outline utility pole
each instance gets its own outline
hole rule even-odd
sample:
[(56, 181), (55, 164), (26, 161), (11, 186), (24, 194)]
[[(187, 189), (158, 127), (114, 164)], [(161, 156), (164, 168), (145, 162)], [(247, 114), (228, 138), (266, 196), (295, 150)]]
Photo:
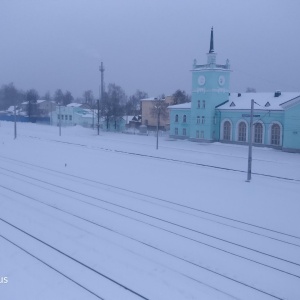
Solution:
[(14, 139), (18, 138), (17, 137), (17, 132), (16, 117), (16, 106), (14, 103)]
[(154, 115), (156, 116), (157, 120), (156, 138), (156, 148), (158, 151), (158, 139), (159, 133), (160, 119), (162, 112), (163, 114), (162, 110), (164, 109), (164, 99), (158, 98), (157, 99), (154, 106)]
[(158, 151), (158, 138), (159, 132), (160, 118), (160, 113), (161, 107), (159, 107), (157, 113), (157, 132), (156, 136), (157, 134), (156, 139), (156, 148)]
[(252, 146), (253, 128), (253, 117), (254, 105), (254, 101), (252, 98), (251, 102), (251, 106), (250, 123), (250, 132), (249, 141), (248, 158), (248, 167), (247, 178), (246, 182), (250, 182), (251, 181), (251, 177), (252, 161)]
[(61, 136), (61, 117), (62, 119), (61, 112), (61, 106), (59, 103), (59, 136)]
[(52, 116), (53, 111), (52, 113), (53, 108), (52, 105), (53, 105), (52, 101), (50, 99), (50, 125), (53, 125)]
[(101, 73), (101, 84), (100, 88), (101, 88), (97, 107), (98, 111), (98, 126), (97, 124), (98, 130), (98, 134), (99, 136), (100, 128), (100, 98), (103, 102), (104, 85), (104, 69), (105, 71), (103, 64), (103, 62), (101, 62), (101, 65), (99, 69)]

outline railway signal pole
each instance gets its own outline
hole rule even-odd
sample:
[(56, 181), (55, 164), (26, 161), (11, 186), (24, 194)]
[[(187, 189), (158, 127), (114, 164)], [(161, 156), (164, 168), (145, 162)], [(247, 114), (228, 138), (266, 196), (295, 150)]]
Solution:
[(17, 137), (17, 130), (16, 115), (16, 106), (14, 103), (14, 139), (18, 138)]
[(103, 62), (101, 62), (101, 64), (99, 68), (99, 69), (101, 73), (101, 82), (100, 91), (99, 100), (97, 102), (98, 118), (98, 122), (97, 126), (98, 130), (98, 134), (99, 136), (100, 128), (100, 98), (103, 102), (104, 85), (104, 69), (105, 71), (103, 64)]
[(61, 112), (61, 105), (59, 102), (59, 136), (61, 136), (61, 121), (62, 117)]
[(248, 158), (248, 165), (247, 178), (246, 182), (250, 182), (251, 181), (252, 165), (252, 147), (253, 129), (253, 117), (254, 105), (254, 101), (252, 98), (251, 102), (251, 106), (250, 123), (250, 132), (249, 141)]

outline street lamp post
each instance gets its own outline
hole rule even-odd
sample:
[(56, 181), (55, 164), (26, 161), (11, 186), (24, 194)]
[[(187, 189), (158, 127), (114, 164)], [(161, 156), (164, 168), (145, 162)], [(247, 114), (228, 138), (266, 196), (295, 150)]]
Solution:
[(94, 108), (92, 109), (93, 113), (93, 118), (92, 127), (94, 131), (94, 122), (95, 124), (94, 119)]
[(61, 115), (61, 106), (59, 102), (59, 136), (61, 136), (61, 120), (62, 116)]
[(251, 181), (252, 163), (252, 145), (253, 127), (253, 115), (254, 105), (254, 101), (252, 98), (251, 102), (251, 106), (250, 123), (250, 134), (249, 141), (248, 158), (248, 165), (247, 178), (246, 182), (250, 182)]
[(16, 106), (14, 103), (14, 139), (18, 138), (17, 137), (17, 131), (16, 116)]
[(100, 130), (100, 101), (98, 98), (97, 103), (97, 133), (99, 136)]
[(101, 73), (101, 84), (99, 88), (99, 99), (97, 103), (98, 115), (98, 134), (99, 136), (100, 128), (100, 98), (103, 102), (104, 85), (104, 70), (105, 72), (104, 66), (102, 61), (100, 66), (99, 69)]
[(158, 151), (158, 136), (159, 132), (160, 118), (160, 107), (157, 107), (157, 126), (156, 141), (156, 148)]

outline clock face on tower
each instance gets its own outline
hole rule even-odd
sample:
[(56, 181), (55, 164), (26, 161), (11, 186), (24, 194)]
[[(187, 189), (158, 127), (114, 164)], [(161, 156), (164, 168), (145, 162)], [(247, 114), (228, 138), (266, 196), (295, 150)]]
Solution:
[(220, 86), (223, 86), (225, 83), (225, 78), (222, 74), (221, 76), (219, 76), (218, 82)]
[(205, 84), (205, 76), (201, 75), (198, 77), (198, 83), (201, 87), (202, 86)]

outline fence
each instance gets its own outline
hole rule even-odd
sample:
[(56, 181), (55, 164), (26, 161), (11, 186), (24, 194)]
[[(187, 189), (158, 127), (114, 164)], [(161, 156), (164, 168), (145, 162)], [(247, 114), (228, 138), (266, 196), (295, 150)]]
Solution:
[[(33, 117), (23, 116), (17, 115), (16, 117), (16, 121), (19, 122), (28, 122), (35, 123), (50, 124), (50, 117)], [(13, 115), (0, 115), (0, 120), (5, 121), (9, 121), (14, 122), (15, 120), (15, 116)]]

